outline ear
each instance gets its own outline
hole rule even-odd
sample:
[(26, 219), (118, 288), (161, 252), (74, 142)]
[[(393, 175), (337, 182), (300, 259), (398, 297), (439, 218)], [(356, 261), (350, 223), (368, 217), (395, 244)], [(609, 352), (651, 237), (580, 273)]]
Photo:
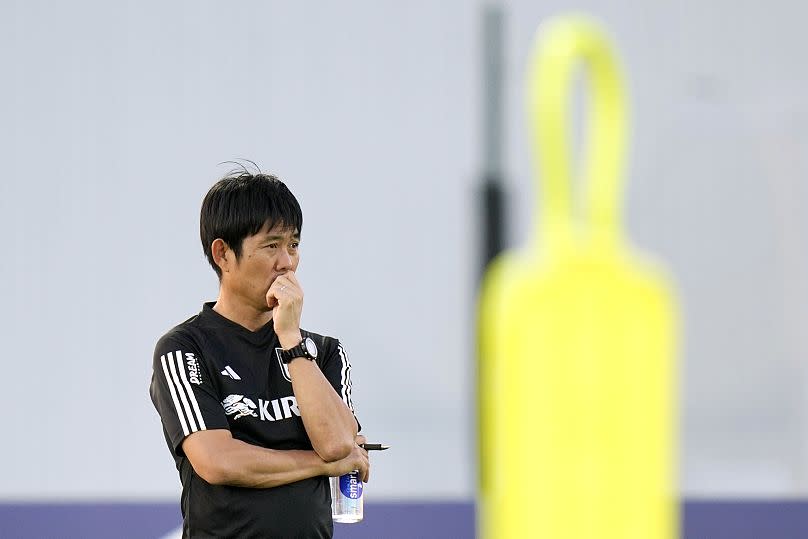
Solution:
[(216, 238), (211, 245), (211, 250), (214, 260), (221, 270), (223, 274), (229, 272), (235, 257), (233, 252), (225, 241), (220, 238)]

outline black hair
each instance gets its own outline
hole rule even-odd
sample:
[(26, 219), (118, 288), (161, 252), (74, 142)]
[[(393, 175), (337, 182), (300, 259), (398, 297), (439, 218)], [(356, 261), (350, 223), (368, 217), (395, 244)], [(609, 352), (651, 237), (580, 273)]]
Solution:
[(215, 183), (208, 192), (203, 201), (200, 216), (200, 235), (204, 253), (220, 280), (222, 272), (212, 256), (211, 246), (213, 241), (220, 237), (233, 250), (237, 260), (241, 257), (243, 238), (256, 234), (267, 224), (270, 229), (278, 225), (295, 230), (302, 234), (302, 212), (298, 201), (284, 183), (275, 176), (257, 171), (253, 173), (238, 162), (242, 169), (232, 171)]

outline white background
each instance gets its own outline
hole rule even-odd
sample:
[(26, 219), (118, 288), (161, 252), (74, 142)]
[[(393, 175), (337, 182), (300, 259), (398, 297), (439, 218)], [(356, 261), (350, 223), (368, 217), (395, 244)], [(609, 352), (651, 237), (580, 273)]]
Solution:
[[(477, 273), (477, 190), (481, 164), (480, 10), (477, 2), (106, 2), (105, 1), (0, 3), (0, 230), (4, 230), (0, 321), (4, 380), (1, 499), (176, 499), (179, 481), (147, 393), (153, 345), (161, 334), (216, 297), (216, 280), (198, 245), (198, 214), (201, 198), (225, 169), (218, 162), (245, 156), (284, 178), (305, 209), (301, 276), (306, 292), (305, 327), (341, 337), (353, 359), (356, 406), (368, 437), (395, 447), (375, 457), (369, 495), (379, 499), (472, 498), (474, 491), (473, 313)], [(800, 2), (585, 2), (581, 5), (612, 28), (629, 74), (634, 125), (626, 221), (635, 244), (665, 260), (677, 279), (685, 318), (681, 489), (687, 496), (802, 495), (808, 493), (806, 392), (808, 339), (801, 330), (808, 315), (808, 188), (808, 75), (804, 66), (806, 8)], [(533, 200), (522, 108), (523, 71), (534, 29), (543, 18), (571, 7), (566, 2), (506, 1), (506, 163), (514, 245), (528, 237)]]

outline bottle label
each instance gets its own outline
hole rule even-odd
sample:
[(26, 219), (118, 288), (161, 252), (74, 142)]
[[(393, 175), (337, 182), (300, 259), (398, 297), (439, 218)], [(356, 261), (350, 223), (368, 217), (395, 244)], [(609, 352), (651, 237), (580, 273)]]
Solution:
[(340, 476), (339, 483), (341, 493), (347, 498), (356, 500), (362, 498), (363, 485), (362, 481), (358, 478), (358, 473), (351, 473)]

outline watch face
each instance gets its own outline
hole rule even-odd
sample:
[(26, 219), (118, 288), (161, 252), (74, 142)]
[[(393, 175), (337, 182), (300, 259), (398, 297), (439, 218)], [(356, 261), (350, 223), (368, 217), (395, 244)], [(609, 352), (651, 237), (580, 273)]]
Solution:
[(309, 355), (313, 356), (311, 357), (316, 357), (318, 351), (315, 342), (310, 338), (306, 338), (304, 341), (304, 345)]

